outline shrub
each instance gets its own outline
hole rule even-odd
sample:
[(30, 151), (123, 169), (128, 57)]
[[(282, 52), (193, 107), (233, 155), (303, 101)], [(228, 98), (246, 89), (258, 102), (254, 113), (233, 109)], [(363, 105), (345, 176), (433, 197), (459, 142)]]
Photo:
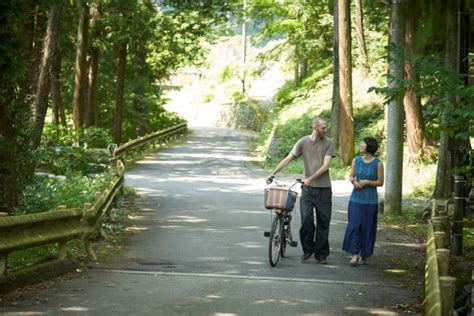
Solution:
[(114, 174), (107, 172), (103, 173), (93, 177), (78, 175), (73, 175), (67, 178), (61, 177), (35, 176), (32, 182), (24, 189), (20, 198), (20, 204), (15, 210), (14, 215), (19, 215), (49, 211), (55, 209), (60, 205), (64, 205), (69, 208), (83, 207), (83, 203), (95, 201), (95, 192), (102, 192), (109, 184)]
[(230, 127), (231, 127), (256, 131), (260, 131), (263, 127), (264, 123), (268, 117), (268, 110), (262, 108), (256, 103), (250, 100), (233, 103), (231, 110), (231, 120), (229, 123)]

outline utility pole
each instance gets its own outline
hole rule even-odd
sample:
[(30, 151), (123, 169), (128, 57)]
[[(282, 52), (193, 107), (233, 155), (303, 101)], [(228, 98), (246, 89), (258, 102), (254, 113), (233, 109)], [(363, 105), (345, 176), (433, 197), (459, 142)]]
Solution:
[(246, 87), (245, 89), (246, 83), (246, 61), (247, 49), (246, 30), (246, 26), (247, 12), (246, 14), (247, 6), (247, 0), (243, 0), (243, 11), (242, 32), (242, 66), (241, 70), (242, 92), (245, 97), (246, 91)]

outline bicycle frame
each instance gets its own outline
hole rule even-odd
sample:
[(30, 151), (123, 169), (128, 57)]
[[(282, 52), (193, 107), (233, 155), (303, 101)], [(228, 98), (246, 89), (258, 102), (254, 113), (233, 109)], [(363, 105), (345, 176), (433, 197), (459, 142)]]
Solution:
[[(278, 262), (280, 257), (284, 257), (286, 249), (287, 244), (293, 247), (297, 247), (298, 242), (293, 240), (293, 237), (291, 231), (292, 210), (282, 209), (271, 209), (271, 230), (268, 232), (264, 232), (264, 236), (269, 237), (269, 249), (268, 247), (269, 262), (272, 267), (276, 266)], [(297, 179), (295, 183), (290, 187), (290, 189), (297, 183), (301, 183), (301, 179)], [(272, 216), (274, 212), (275, 216)]]

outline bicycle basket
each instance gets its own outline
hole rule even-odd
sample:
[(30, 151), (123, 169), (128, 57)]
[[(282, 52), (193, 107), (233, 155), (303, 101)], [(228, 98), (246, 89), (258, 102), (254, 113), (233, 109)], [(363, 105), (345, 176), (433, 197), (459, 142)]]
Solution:
[(264, 202), (265, 208), (270, 209), (280, 209), (292, 211), (294, 207), (297, 197), (297, 192), (291, 191), (288, 187), (284, 186), (275, 186), (271, 187), (265, 188), (264, 193)]

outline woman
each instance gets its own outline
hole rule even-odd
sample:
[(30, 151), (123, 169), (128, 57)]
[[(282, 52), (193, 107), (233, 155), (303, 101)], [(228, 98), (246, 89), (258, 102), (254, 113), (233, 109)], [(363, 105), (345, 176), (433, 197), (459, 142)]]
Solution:
[(378, 148), (377, 141), (371, 137), (366, 137), (360, 145), (360, 155), (353, 159), (349, 180), (353, 184), (353, 188), (348, 207), (348, 223), (345, 234), (343, 245), (343, 250), (352, 255), (350, 262), (351, 266), (355, 266), (359, 263), (365, 264), (368, 257), (372, 255), (376, 238), (378, 205), (378, 200), (377, 187), (383, 185), (384, 181), (384, 171), (382, 162), (373, 156)]

